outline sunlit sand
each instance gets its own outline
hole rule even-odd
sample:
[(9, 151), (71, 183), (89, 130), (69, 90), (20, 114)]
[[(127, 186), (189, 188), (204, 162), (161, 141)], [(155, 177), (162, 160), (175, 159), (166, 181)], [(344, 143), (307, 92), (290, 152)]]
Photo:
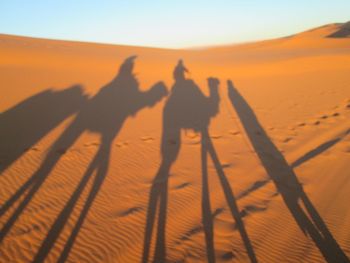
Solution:
[(350, 51), (349, 24), (332, 24), (284, 38), (237, 45), (181, 50), (135, 47), (50, 40), (0, 35), (0, 84), (0, 262), (297, 262), (349, 262), (350, 248)]

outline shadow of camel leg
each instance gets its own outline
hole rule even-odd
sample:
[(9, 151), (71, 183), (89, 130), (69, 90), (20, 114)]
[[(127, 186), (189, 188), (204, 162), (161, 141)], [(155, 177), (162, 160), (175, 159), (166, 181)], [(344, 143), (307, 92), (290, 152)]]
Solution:
[(162, 186), (160, 190), (159, 201), (159, 213), (158, 220), (157, 239), (156, 243), (154, 259), (153, 262), (157, 263), (158, 262), (165, 262), (166, 258), (166, 222), (167, 210), (168, 192), (167, 194), (168, 188), (168, 176), (163, 180), (165, 180), (162, 184)]
[(301, 194), (301, 199), (307, 212), (306, 214), (303, 209), (298, 205), (299, 210), (295, 213), (295, 217), (302, 215), (307, 229), (307, 233), (309, 234), (320, 251), (323, 255), (327, 262), (345, 262), (343, 263), (350, 262), (346, 255), (342, 250), (326, 226), (316, 209), (311, 202), (303, 190)]
[(345, 255), (343, 257), (341, 252), (339, 255), (338, 251), (334, 251), (334, 247), (331, 246), (328, 241), (322, 236), (320, 231), (316, 227), (314, 223), (310, 219), (299, 204), (295, 202), (289, 204), (288, 200), (285, 200), (289, 210), (294, 216), (299, 225), (304, 231), (304, 233), (310, 236), (317, 247), (327, 262), (338, 263), (344, 263), (349, 262)]
[(236, 224), (241, 236), (251, 262), (257, 262), (257, 260), (251, 243), (245, 228), (244, 223), (240, 215), (238, 207), (230, 185), (225, 175), (216, 153), (215, 149), (213, 145), (209, 136), (208, 131), (204, 131), (203, 134), (207, 142), (208, 147), (208, 151), (212, 159), (220, 180), (225, 196), (231, 211), (231, 213), (236, 222)]
[(55, 222), (51, 228), (39, 250), (33, 262), (42, 262), (46, 257), (55, 243), (60, 234), (69, 218), (79, 198), (89, 181), (92, 176), (94, 171), (98, 166), (98, 162), (100, 158), (100, 150), (95, 156), (93, 160), (90, 164), (76, 189), (71, 197), (57, 218)]
[(210, 204), (210, 200), (208, 180), (207, 159), (207, 147), (205, 139), (206, 139), (206, 134), (202, 134), (201, 143), (201, 149), (202, 171), (202, 213), (203, 217), (202, 221), (204, 230), (206, 246), (207, 250), (207, 255), (208, 263), (214, 263), (215, 261), (214, 236), (213, 233), (213, 224), (211, 208)]
[(144, 241), (144, 245), (142, 258), (142, 262), (144, 263), (148, 262), (150, 252), (152, 236), (154, 226), (157, 207), (159, 201), (159, 212), (156, 244), (153, 262), (166, 262), (166, 245), (165, 241), (166, 227), (166, 220), (168, 196), (168, 182), (169, 174), (172, 164), (176, 159), (180, 149), (181, 142), (180, 129), (173, 129), (169, 130), (169, 124), (164, 124), (161, 147), (162, 159), (161, 164), (153, 181), (149, 196), (149, 202), (147, 212)]
[(37, 176), (33, 176), (27, 180), (16, 192), (16, 193), (13, 194), (0, 209), (0, 217), (4, 215), (9, 208), (19, 199), (32, 184), (37, 180)]
[(88, 196), (75, 226), (72, 232), (58, 261), (59, 262), (65, 262), (72, 248), (76, 238), (90, 209), (102, 185), (107, 174), (108, 170), (110, 151), (110, 145), (104, 147), (107, 149), (103, 149), (103, 154), (100, 155), (100, 159), (98, 162), (97, 172)]
[(162, 256), (160, 251), (160, 247), (162, 242), (159, 231), (166, 227), (161, 225), (160, 219), (161, 221), (161, 213), (164, 213), (163, 216), (165, 215), (164, 210), (166, 207), (166, 200), (161, 200), (168, 197), (164, 197), (164, 187), (167, 187), (167, 182), (166, 182), (168, 175), (170, 167), (170, 163), (166, 163), (163, 161), (160, 167), (154, 180), (150, 191), (150, 195), (148, 208), (147, 213), (147, 219), (145, 231), (144, 246), (143, 252), (142, 261), (144, 263), (148, 262), (150, 251), (151, 242), (157, 207), (158, 202), (160, 202), (158, 225), (158, 235), (156, 247), (155, 258), (156, 258), (158, 252), (158, 257)]
[(75, 141), (81, 133), (81, 129), (74, 124), (72, 124), (66, 129), (53, 145), (44, 160), (39, 169), (33, 174), (31, 178), (26, 181), (22, 186), (3, 206), (0, 211), (2, 216), (22, 195), (26, 195), (25, 196), (12, 215), (7, 221), (1, 230), (0, 235), (0, 244), (8, 232), (33, 198), (35, 194), (40, 188), (44, 183), (50, 173), (60, 159), (62, 155), (56, 152), (57, 149), (64, 147), (64, 149), (68, 149)]

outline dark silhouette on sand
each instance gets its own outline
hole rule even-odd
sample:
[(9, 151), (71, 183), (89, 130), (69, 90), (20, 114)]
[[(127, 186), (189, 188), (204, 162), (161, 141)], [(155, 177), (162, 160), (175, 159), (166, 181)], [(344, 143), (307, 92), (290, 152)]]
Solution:
[(338, 137), (334, 139), (328, 141), (320, 145), (306, 153), (302, 156), (293, 162), (291, 165), (292, 168), (295, 168), (299, 166), (313, 158), (319, 155), (335, 145), (339, 142), (350, 133), (350, 129), (345, 132), (345, 133)]
[(35, 144), (68, 117), (80, 110), (83, 104), (87, 102), (87, 96), (83, 94), (83, 87), (76, 85), (63, 90), (55, 90), (49, 89), (34, 95), (13, 107), (1, 113), (0, 114), (0, 175), (19, 158), (27, 151), (31, 149)]
[(166, 226), (168, 195), (168, 183), (169, 173), (172, 165), (178, 156), (181, 144), (181, 130), (186, 129), (201, 133), (202, 139), (202, 175), (203, 179), (202, 198), (203, 228), (204, 228), (207, 251), (208, 262), (215, 262), (213, 228), (213, 224), (212, 220), (213, 214), (210, 207), (207, 167), (207, 154), (209, 153), (214, 163), (228, 203), (247, 250), (252, 262), (256, 262), (255, 256), (238, 209), (231, 187), (225, 175), (213, 145), (209, 136), (208, 129), (210, 123), (210, 119), (218, 113), (219, 101), (219, 95), (218, 91), (219, 81), (214, 78), (208, 78), (208, 84), (210, 93), (209, 98), (205, 96), (193, 80), (186, 78), (185, 73), (188, 72), (181, 59), (174, 70), (173, 74), (175, 82), (171, 90), (170, 94), (163, 111), (163, 127), (161, 145), (161, 163), (152, 185), (149, 196), (149, 200), (145, 230), (144, 244), (142, 262), (148, 262), (150, 256), (150, 252), (153, 229), (155, 228), (156, 212), (158, 210), (157, 234), (153, 262), (166, 262)]
[[(287, 162), (282, 154), (273, 143), (258, 120), (250, 106), (234, 86), (232, 82), (228, 80), (228, 94), (233, 106), (237, 113), (248, 137), (268, 175), (274, 183), (278, 191), (281, 195), (285, 203), (296, 222), (305, 235), (310, 236), (320, 251), (327, 262), (338, 263), (342, 263), (349, 262), (349, 260), (334, 238), (304, 190), (292, 168)], [(305, 159), (310, 157), (306, 156)]]
[(39, 250), (34, 259), (34, 262), (40, 262), (44, 261), (62, 230), (74, 208), (76, 203), (91, 178), (92, 186), (89, 192), (78, 219), (72, 231), (61, 255), (58, 261), (63, 262), (66, 260), (87, 214), (93, 203), (100, 189), (108, 170), (111, 146), (113, 141), (118, 134), (127, 118), (134, 115), (139, 111), (146, 107), (151, 107), (163, 98), (167, 93), (166, 87), (162, 82), (158, 82), (149, 90), (145, 92), (140, 91), (138, 82), (133, 73), (135, 55), (126, 59), (120, 67), (118, 74), (110, 83), (100, 89), (98, 94), (91, 98), (81, 110), (73, 121), (65, 130), (52, 146), (49, 152), (39, 168), (1, 208), (0, 215), (3, 215), (6, 210), (12, 206), (20, 197), (24, 197), (14, 212), (1, 230), (0, 235), (0, 242), (32, 199), (61, 157), (73, 144), (84, 131), (92, 131), (101, 135), (101, 140), (99, 148), (77, 187), (49, 231)]

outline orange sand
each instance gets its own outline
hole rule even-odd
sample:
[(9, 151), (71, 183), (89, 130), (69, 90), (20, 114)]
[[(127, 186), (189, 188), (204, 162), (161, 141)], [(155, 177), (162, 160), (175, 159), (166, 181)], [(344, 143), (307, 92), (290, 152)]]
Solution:
[[(192, 50), (171, 50), (47, 40), (0, 35), (0, 87), (0, 262), (153, 262), (343, 262), (349, 262), (350, 244), (350, 37), (328, 38), (331, 34), (343, 29), (343, 24), (333, 24), (286, 38), (239, 45)], [(174, 83), (173, 72), (180, 58), (189, 72), (186, 79)], [(209, 76), (221, 81), (217, 88), (214, 79), (207, 83)], [(131, 59), (126, 59), (136, 54), (133, 70)]]

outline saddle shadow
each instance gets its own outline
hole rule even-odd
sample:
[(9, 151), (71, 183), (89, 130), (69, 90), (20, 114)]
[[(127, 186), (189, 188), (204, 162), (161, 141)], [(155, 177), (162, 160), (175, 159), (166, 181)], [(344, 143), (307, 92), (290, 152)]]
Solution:
[[(273, 143), (258, 120), (254, 112), (247, 102), (233, 85), (232, 81), (227, 81), (229, 98), (240, 119), (246, 133), (254, 149), (266, 171), (269, 176), (274, 183), (278, 191), (281, 195), (286, 205), (299, 227), (305, 235), (309, 235), (320, 251), (327, 262), (349, 262), (349, 260), (336, 241), (328, 229), (326, 225), (304, 190), (292, 168), (287, 162), (282, 154)], [(311, 154), (298, 162), (302, 162), (311, 157)], [(305, 211), (303, 208), (299, 201), (303, 204)]]
[(178, 157), (181, 145), (181, 130), (192, 130), (201, 134), (202, 140), (202, 147), (201, 151), (202, 163), (202, 222), (205, 235), (208, 262), (215, 262), (215, 258), (212, 213), (210, 205), (207, 166), (207, 153), (211, 156), (220, 179), (225, 195), (233, 216), (236, 220), (238, 228), (244, 240), (246, 247), (253, 262), (256, 262), (254, 253), (246, 232), (235, 201), (234, 195), (220, 163), (208, 132), (208, 128), (210, 123), (210, 119), (218, 114), (219, 100), (219, 95), (218, 91), (219, 81), (214, 78), (208, 78), (209, 97), (205, 96), (197, 85), (193, 80), (186, 78), (185, 73), (188, 72), (181, 59), (174, 70), (173, 74), (175, 82), (172, 88), (163, 110), (163, 121), (161, 145), (161, 163), (157, 172), (150, 190), (145, 230), (142, 262), (145, 263), (149, 261), (152, 236), (158, 210), (158, 216), (156, 240), (153, 262), (166, 262), (166, 229), (168, 194), (168, 183), (171, 167)]

